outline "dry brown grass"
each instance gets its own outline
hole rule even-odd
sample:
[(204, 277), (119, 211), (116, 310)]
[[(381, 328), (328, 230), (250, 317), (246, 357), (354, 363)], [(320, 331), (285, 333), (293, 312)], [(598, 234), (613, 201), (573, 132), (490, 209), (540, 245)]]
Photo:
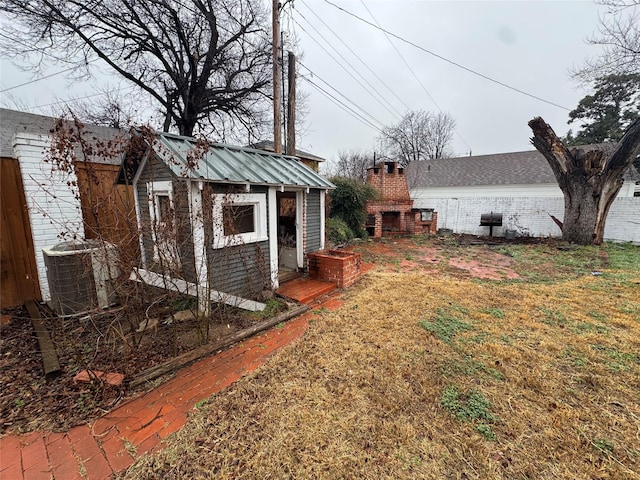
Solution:
[[(551, 281), (554, 269), (549, 270), (546, 283), (496, 282), (377, 269), (346, 295), (346, 303), (338, 311), (320, 313), (303, 339), (279, 352), (269, 363), (212, 399), (168, 443), (167, 448), (134, 464), (126, 478), (262, 478), (285, 479), (381, 478), (628, 479), (640, 477), (640, 253), (630, 248), (631, 261), (600, 276), (582, 275)], [(480, 391), (491, 404), (486, 410), (495, 420), (459, 421), (442, 403), (443, 393), (455, 386), (461, 392)], [(534, 246), (515, 249), (526, 269), (537, 261)], [(587, 249), (576, 252), (590, 261), (603, 257), (601, 251)], [(462, 322), (469, 328), (455, 332)]]

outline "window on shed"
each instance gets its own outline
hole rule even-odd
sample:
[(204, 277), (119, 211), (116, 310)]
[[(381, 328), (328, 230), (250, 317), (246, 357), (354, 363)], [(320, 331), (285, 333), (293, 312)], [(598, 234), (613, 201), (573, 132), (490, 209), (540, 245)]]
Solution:
[(433, 217), (433, 212), (431, 211), (421, 211), (421, 221), (425, 222), (430, 221), (432, 221)]
[(223, 213), (224, 235), (226, 236), (255, 232), (255, 205), (251, 204), (249, 205), (223, 205)]
[(156, 202), (156, 206), (157, 222), (168, 223), (171, 221), (171, 207), (170, 198), (168, 194), (155, 194)]
[(213, 212), (212, 222), (213, 232), (213, 248), (222, 248), (226, 246), (238, 245), (255, 242), (268, 241), (267, 216), (267, 203), (265, 194), (258, 194), (248, 193), (246, 194), (212, 194)]
[(151, 222), (150, 227), (151, 238), (153, 245), (153, 259), (164, 271), (178, 271), (180, 268), (180, 257), (177, 245), (177, 233), (175, 217), (175, 210), (173, 190), (172, 185), (170, 181), (156, 181), (147, 183), (147, 187), (150, 218)]

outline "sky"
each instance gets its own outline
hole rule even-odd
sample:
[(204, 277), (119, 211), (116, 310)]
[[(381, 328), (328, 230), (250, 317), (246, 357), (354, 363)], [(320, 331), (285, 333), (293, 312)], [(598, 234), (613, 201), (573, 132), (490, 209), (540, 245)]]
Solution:
[[(468, 1), (437, 2), (417, 0), (329, 0), (352, 14), (347, 14), (325, 0), (296, 0), (286, 5), (282, 18), (282, 30), (297, 43), (299, 90), (307, 95), (306, 129), (296, 141), (299, 147), (327, 159), (335, 159), (341, 150), (378, 150), (379, 129), (396, 123), (407, 109), (449, 113), (457, 123), (451, 147), (456, 155), (479, 155), (532, 149), (527, 121), (540, 115), (562, 136), (568, 129), (568, 114), (590, 90), (569, 77), (569, 68), (580, 65), (586, 57), (598, 55), (598, 47), (587, 44), (586, 39), (596, 31), (602, 7), (590, 1), (504, 1), (500, 2)], [(60, 105), (56, 102), (100, 94), (100, 85), (127, 86), (103, 72), (88, 81), (72, 84), (62, 75), (54, 75), (65, 67), (51, 65), (44, 73), (53, 76), (15, 88), (34, 79), (30, 73), (21, 71), (14, 61), (0, 55), (0, 91), (0, 105), (50, 116)], [(354, 16), (375, 24), (416, 46), (390, 36)], [(328, 97), (327, 93), (359, 114), (350, 113)], [(513, 88), (490, 81), (467, 70), (471, 70)]]

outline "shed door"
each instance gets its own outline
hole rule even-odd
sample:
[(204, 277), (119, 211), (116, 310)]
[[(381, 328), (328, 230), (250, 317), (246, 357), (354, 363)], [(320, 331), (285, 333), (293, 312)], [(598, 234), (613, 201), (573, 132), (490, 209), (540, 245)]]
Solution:
[(297, 192), (278, 192), (276, 198), (277, 198), (278, 218), (278, 250), (279, 268), (282, 270), (297, 270), (298, 266), (298, 256), (297, 251), (300, 243), (298, 237), (299, 227), (298, 229)]
[(8, 308), (18, 306), (29, 300), (41, 300), (33, 241), (18, 160), (9, 158), (1, 158), (0, 163), (0, 204), (2, 208), (0, 232), (0, 263), (1, 267), (0, 288), (0, 308)]

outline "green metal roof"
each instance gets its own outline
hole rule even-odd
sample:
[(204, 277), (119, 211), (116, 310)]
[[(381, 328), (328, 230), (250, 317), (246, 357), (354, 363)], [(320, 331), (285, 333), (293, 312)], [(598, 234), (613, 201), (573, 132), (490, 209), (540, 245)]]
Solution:
[(210, 144), (206, 152), (198, 154), (198, 147), (195, 139), (166, 133), (158, 133), (152, 146), (157, 156), (165, 162), (176, 176), (201, 179), (223, 183), (245, 183), (267, 185), (305, 187), (328, 189), (335, 188), (333, 184), (294, 157), (243, 147), (237, 147), (220, 144)]

